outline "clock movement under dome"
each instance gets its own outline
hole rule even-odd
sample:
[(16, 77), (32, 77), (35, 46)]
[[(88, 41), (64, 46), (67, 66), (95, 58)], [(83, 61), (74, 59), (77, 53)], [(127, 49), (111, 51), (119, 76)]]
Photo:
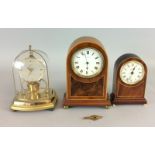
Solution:
[(13, 64), (13, 75), (15, 87), (15, 90), (16, 94), (12, 106), (11, 104), (11, 109), (17, 111), (15, 110), (24, 111), (32, 111), (50, 109), (54, 109), (55, 105), (57, 98), (56, 99), (56, 94), (52, 88), (51, 87), (51, 82), (49, 76), (48, 64), (48, 60), (47, 55), (43, 52), (39, 50), (32, 50), (30, 45), (29, 49), (24, 51), (17, 56)]

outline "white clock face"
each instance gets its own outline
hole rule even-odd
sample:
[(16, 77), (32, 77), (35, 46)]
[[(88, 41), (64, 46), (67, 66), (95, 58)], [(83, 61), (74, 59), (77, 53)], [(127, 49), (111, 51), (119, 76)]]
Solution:
[(89, 48), (84, 48), (79, 50), (73, 54), (72, 58), (71, 62), (72, 60), (72, 69), (76, 75), (77, 74), (79, 77), (86, 78), (90, 78), (94, 77), (98, 75), (102, 72), (104, 65), (104, 58), (100, 51), (98, 51), (98, 50), (94, 48), (91, 48), (87, 47)]
[(120, 77), (123, 82), (127, 84), (132, 85), (136, 84), (142, 80), (144, 76), (145, 72), (143, 64), (140, 63), (140, 62), (133, 60), (135, 61), (129, 61), (122, 66), (120, 70)]
[(19, 73), (22, 79), (23, 79), (28, 82), (36, 82), (42, 79), (44, 75), (45, 69), (45, 64), (44, 66), (43, 62), (40, 61), (32, 57), (32, 58), (30, 57), (28, 58), (27, 58), (23, 60), (16, 62), (15, 66), (19, 69)]

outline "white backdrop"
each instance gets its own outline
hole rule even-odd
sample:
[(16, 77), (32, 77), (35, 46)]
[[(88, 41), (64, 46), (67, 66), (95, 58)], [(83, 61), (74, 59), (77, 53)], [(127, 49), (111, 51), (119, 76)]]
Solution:
[[(0, 103), (0, 126), (155, 126), (155, 105), (155, 101), (153, 97), (155, 93), (153, 87), (155, 83), (154, 77), (155, 65), (155, 49), (154, 45), (155, 37), (155, 29), (0, 29)], [(141, 105), (137, 105), (129, 106), (130, 105), (112, 107), (111, 109), (107, 110), (102, 108), (82, 107), (77, 107), (66, 110), (62, 109), (62, 101), (66, 86), (65, 65), (68, 47), (77, 38), (83, 36), (93, 36), (100, 40), (104, 45), (108, 55), (110, 64), (109, 69), (109, 93), (111, 92), (113, 71), (113, 66), (116, 59), (121, 55), (125, 53), (134, 53), (138, 55), (146, 62), (149, 71), (147, 85), (146, 97), (149, 104), (145, 106)], [(53, 88), (55, 89), (59, 97), (59, 101), (55, 111), (44, 111), (27, 113), (21, 112), (13, 112), (8, 109), (14, 97), (14, 90), (11, 67), (15, 56), (23, 50), (27, 49), (29, 44), (31, 44), (33, 48), (42, 50), (47, 53), (51, 62), (50, 68)], [(82, 117), (93, 114), (102, 115), (103, 119), (95, 122), (83, 120)]]

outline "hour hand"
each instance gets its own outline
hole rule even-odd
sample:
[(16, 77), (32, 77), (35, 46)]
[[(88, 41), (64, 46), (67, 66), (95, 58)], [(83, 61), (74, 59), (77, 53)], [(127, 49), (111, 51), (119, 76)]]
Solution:
[(33, 70), (33, 68), (29, 67), (27, 68), (31, 73)]
[(132, 76), (134, 73), (134, 71), (136, 67), (134, 67), (131, 73)]
[(28, 67), (27, 69), (29, 70), (29, 75), (33, 72), (33, 68)]

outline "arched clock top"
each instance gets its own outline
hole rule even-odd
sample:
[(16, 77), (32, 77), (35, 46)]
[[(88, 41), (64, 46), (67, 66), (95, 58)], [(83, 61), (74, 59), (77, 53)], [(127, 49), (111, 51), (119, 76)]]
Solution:
[[(116, 60), (114, 68), (114, 82), (116, 82), (117, 78), (121, 79), (119, 80), (123, 82), (120, 77), (121, 72), (120, 74), (120, 72), (123, 65), (128, 63), (131, 62), (136, 62), (134, 63), (138, 62), (136, 63), (141, 64), (144, 69), (144, 72), (145, 76), (139, 81), (141, 82), (146, 79), (147, 75), (147, 67), (144, 61), (138, 56), (134, 54), (131, 53), (125, 54), (121, 56)], [(133, 84), (130, 84), (131, 87)], [(136, 83), (139, 84), (139, 83), (140, 82)]]
[[(104, 47), (100, 41), (95, 38), (91, 37), (81, 37), (77, 39), (76, 39), (71, 45), (69, 49), (66, 64), (67, 62), (67, 70), (68, 74), (72, 75), (72, 76), (74, 79), (82, 81), (88, 83), (95, 82), (95, 81), (100, 79), (107, 73), (108, 63), (108, 59), (106, 51)], [(92, 72), (96, 72), (93, 74), (89, 76), (82, 76), (76, 74), (76, 72), (74, 72), (72, 63), (73, 59), (74, 56), (75, 58), (75, 54), (79, 52), (79, 53), (86, 50), (88, 49), (88, 54), (91, 55), (92, 58), (96, 56), (97, 59), (98, 57), (99, 62), (96, 61), (96, 63), (98, 63), (96, 66), (92, 66), (91, 64)], [(94, 68), (96, 67), (96, 70), (98, 67), (100, 71), (96, 74), (95, 73), (97, 72)], [(85, 71), (81, 70), (81, 71), (85, 72), (89, 75), (89, 73), (86, 69)], [(90, 62), (86, 62), (87, 64), (85, 65), (89, 65)], [(95, 59), (91, 59), (89, 61), (93, 60)], [(100, 57), (102, 57), (101, 59), (100, 61)], [(76, 58), (75, 60), (77, 60)], [(93, 63), (92, 61), (91, 63)], [(78, 65), (77, 66), (78, 68)]]

